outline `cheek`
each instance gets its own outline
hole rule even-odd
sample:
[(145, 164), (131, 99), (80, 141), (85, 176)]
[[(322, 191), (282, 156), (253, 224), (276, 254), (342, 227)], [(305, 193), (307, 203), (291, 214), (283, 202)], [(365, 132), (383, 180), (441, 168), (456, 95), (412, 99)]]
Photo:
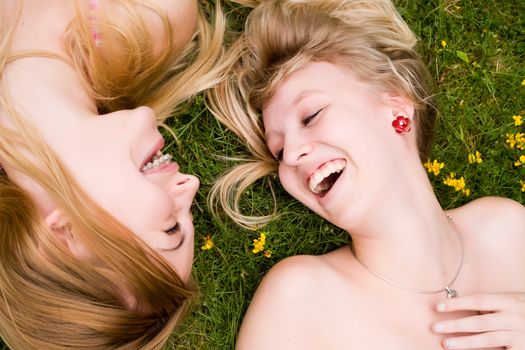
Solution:
[(193, 237), (187, 237), (182, 247), (175, 251), (162, 255), (165, 259), (184, 282), (188, 282), (191, 275), (194, 253), (194, 244)]
[(284, 166), (280, 166), (278, 171), (279, 175), (279, 179), (283, 187), (286, 191), (288, 193), (295, 198), (301, 202), (300, 191), (300, 181), (294, 173), (288, 168)]
[[(107, 203), (106, 208), (113, 216), (124, 224), (133, 231), (141, 233), (150, 231), (155, 228), (161, 229), (163, 225), (167, 225), (172, 211), (173, 205), (169, 196), (159, 188), (146, 183), (138, 183), (136, 182), (127, 187), (114, 186), (112, 191), (108, 190), (103, 201)], [(116, 191), (116, 187), (123, 190)]]

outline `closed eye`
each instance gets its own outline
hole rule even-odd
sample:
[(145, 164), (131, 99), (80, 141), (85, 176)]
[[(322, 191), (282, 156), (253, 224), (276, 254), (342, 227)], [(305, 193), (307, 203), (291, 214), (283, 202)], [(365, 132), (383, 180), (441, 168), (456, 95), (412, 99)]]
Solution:
[(169, 229), (170, 230), (165, 231), (166, 234), (171, 235), (175, 234), (175, 233), (179, 232), (180, 226), (179, 228), (179, 223), (177, 222), (174, 226)]
[(318, 111), (313, 114), (308, 116), (304, 119), (301, 122), (301, 123), (303, 126), (307, 126), (315, 117), (319, 115), (319, 114), (322, 110), (323, 109), (319, 109)]
[(181, 234), (180, 241), (174, 246), (170, 248), (159, 248), (160, 250), (168, 252), (173, 251), (181, 247), (183, 244), (185, 240), (185, 235), (181, 232), (179, 223), (176, 223), (173, 227), (166, 231), (163, 231), (169, 236), (174, 235), (178, 233), (180, 233)]

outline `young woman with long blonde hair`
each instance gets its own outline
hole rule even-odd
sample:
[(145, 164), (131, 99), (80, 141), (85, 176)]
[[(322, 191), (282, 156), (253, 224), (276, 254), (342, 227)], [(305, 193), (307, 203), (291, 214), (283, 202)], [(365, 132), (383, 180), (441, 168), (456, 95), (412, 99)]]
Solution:
[(83, 0), (71, 1), (9, 0), (0, 2), (0, 162), (2, 169), (0, 180), (0, 335), (11, 349), (160, 349), (184, 314), (194, 292), (190, 276), (193, 252), (193, 229), (190, 207), (199, 184), (196, 177), (182, 173), (170, 155), (161, 153), (164, 142), (157, 128), (182, 103), (214, 82), (214, 66), (220, 54), (224, 22), (218, 7), (214, 29), (209, 25), (195, 0), (170, 1), (158, 0)]
[(239, 164), (217, 182), (209, 198), (213, 205), (220, 204), (231, 217), (242, 225), (252, 227), (268, 221), (271, 217), (250, 217), (239, 211), (241, 193), (256, 180), (276, 171), (285, 190), (316, 213), (351, 234), (352, 244), (320, 256), (295, 256), (278, 263), (262, 281), (243, 320), (237, 343), (238, 350), (279, 349), (443, 349), (525, 349), (525, 253), (525, 209), (521, 204), (504, 198), (481, 198), (461, 207), (444, 211), (437, 200), (422, 164), (427, 158), (436, 114), (427, 70), (415, 48), (417, 40), (389, 0), (269, 0), (260, 2), (247, 19), (245, 31), (230, 49), (228, 77), (210, 93), (210, 103), (217, 117), (243, 140), (252, 156), (249, 162)]

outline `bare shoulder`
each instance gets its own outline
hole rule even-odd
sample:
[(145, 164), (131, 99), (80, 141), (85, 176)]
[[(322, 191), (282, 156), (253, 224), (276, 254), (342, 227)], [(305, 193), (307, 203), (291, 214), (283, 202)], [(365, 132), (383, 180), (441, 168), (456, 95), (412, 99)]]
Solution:
[(481, 213), (486, 213), (490, 212), (495, 211), (501, 214), (510, 210), (510, 214), (518, 214), (525, 215), (525, 208), (523, 205), (516, 201), (508, 198), (492, 196), (487, 196), (489, 197), (484, 197), (474, 200), (463, 206), (454, 210), (463, 210), (467, 208), (470, 210), (475, 209)]
[(177, 51), (183, 48), (184, 44), (189, 41), (197, 29), (196, 25), (197, 21), (198, 6), (198, 2), (191, 0), (180, 0), (176, 1), (166, 0), (154, 0), (155, 11), (151, 9), (146, 8), (143, 16), (157, 49), (161, 49), (164, 45), (163, 40), (165, 40), (164, 19), (155, 10), (160, 10), (164, 14), (166, 15), (171, 25), (171, 29), (173, 33), (174, 46)]
[(464, 233), (468, 235), (493, 234), (497, 234), (499, 239), (503, 238), (512, 239), (514, 243), (525, 242), (525, 207), (516, 201), (510, 199), (499, 197), (484, 197), (473, 201), (461, 207), (448, 211), (452, 216), (457, 218), (458, 223), (470, 228)]
[(129, 6), (120, 2), (110, 2), (106, 11), (113, 16), (112, 20), (118, 20), (117, 25), (126, 28), (146, 28), (150, 36), (155, 54), (161, 54), (168, 46), (168, 28), (172, 34), (172, 46), (175, 52), (180, 52), (186, 44), (192, 37), (197, 29), (198, 7), (198, 2), (193, 0), (179, 0), (175, 1), (163, 0), (154, 0), (146, 2), (137, 2), (137, 10), (139, 11), (140, 21), (137, 21), (136, 16), (129, 12)]
[[(481, 286), (483, 280), (490, 276), (487, 286), (491, 288), (495, 285), (506, 286), (510, 288), (523, 288), (525, 284), (525, 279), (519, 278), (513, 278), (509, 280), (508, 276), (520, 276), (525, 262), (525, 209), (523, 205), (513, 200), (497, 197), (484, 197), (471, 202), (459, 208), (454, 209), (449, 212), (462, 236), (466, 246), (472, 253), (471, 257), (476, 261), (476, 265), (483, 274), (479, 276), (479, 282)], [(499, 283), (493, 283), (496, 279)]]
[[(324, 297), (321, 292), (324, 278), (330, 267), (321, 256), (311, 256), (301, 255), (284, 259), (273, 267), (262, 280), (244, 317), (238, 337), (237, 350), (280, 349), (308, 349), (314, 345), (309, 343), (307, 335), (310, 328), (314, 331), (316, 309)], [(264, 329), (264, 336), (261, 338), (261, 329)]]

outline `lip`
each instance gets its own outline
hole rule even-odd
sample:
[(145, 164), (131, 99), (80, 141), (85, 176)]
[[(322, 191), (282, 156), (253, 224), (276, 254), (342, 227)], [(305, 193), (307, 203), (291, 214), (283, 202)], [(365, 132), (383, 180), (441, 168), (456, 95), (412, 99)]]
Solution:
[(164, 147), (164, 140), (161, 136), (160, 140), (159, 138), (143, 159), (140, 165), (139, 170), (141, 170), (152, 157), (159, 151)]

